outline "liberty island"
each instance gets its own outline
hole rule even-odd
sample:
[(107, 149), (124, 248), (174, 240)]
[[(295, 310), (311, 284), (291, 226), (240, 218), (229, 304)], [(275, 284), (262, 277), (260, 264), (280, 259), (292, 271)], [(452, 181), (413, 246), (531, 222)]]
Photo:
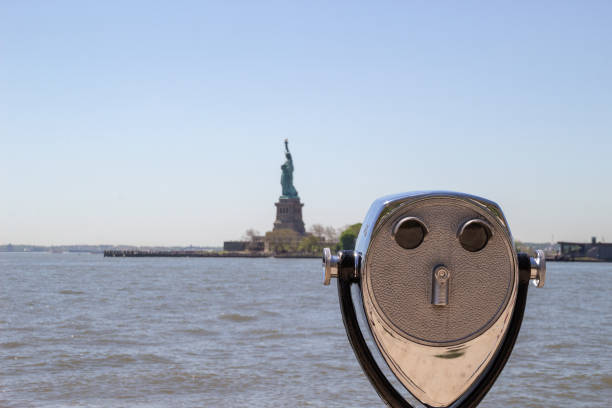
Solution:
[(316, 258), (320, 257), (320, 248), (325, 245), (329, 246), (336, 243), (326, 243), (321, 239), (306, 232), (302, 214), (303, 205), (294, 184), (293, 175), (295, 168), (292, 155), (289, 149), (289, 141), (285, 138), (284, 143), (285, 162), (281, 166), (281, 194), (275, 204), (276, 210), (276, 215), (272, 230), (262, 235), (253, 234), (249, 240), (224, 241), (223, 251), (187, 250), (164, 251), (134, 250), (116, 250), (110, 249), (104, 251), (104, 257), (271, 257), (297, 257)]

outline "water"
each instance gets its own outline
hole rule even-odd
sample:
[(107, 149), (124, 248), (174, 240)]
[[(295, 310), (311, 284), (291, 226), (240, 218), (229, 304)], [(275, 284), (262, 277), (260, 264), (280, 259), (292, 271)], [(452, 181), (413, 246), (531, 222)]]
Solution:
[[(322, 287), (320, 260), (169, 258), (104, 258), (99, 255), (0, 253), (0, 406), (15, 407), (340, 407), (367, 407), (384, 406), (363, 374), (348, 344), (341, 319), (335, 287)], [(525, 320), (514, 352), (500, 378), (480, 406), (487, 407), (608, 407), (612, 398), (612, 291), (612, 264), (550, 263), (546, 288), (530, 291)]]

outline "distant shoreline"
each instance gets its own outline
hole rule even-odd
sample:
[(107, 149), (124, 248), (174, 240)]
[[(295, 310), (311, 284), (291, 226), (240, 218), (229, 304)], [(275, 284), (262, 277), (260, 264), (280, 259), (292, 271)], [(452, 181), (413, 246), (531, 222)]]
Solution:
[[(127, 247), (131, 249), (117, 249), (117, 246), (106, 246), (114, 249), (109, 249), (103, 250), (98, 247), (91, 248), (73, 247), (48, 247), (15, 245), (12, 249), (7, 250), (5, 245), (0, 246), (0, 253), (37, 253), (41, 254), (48, 253), (61, 254), (65, 253), (74, 254), (85, 254), (102, 255), (105, 257), (116, 257), (120, 258), (129, 257), (188, 257), (211, 258), (273, 258), (316, 259), (322, 256), (318, 254), (290, 253), (280, 253), (276, 254), (263, 252), (251, 252), (247, 251), (239, 252), (235, 252), (223, 251), (218, 248), (194, 249), (178, 249), (174, 247), (157, 247), (154, 249), (132, 249), (133, 247)], [(585, 257), (567, 258), (556, 256), (558, 257), (547, 257), (547, 262), (560, 262), (611, 263), (609, 260)]]
[(219, 251), (223, 248), (212, 246), (145, 246), (123, 245), (54, 245), (50, 246), (38, 245), (10, 244), (0, 245), (0, 252), (12, 252), (65, 253), (82, 253), (103, 254), (106, 250), (161, 251)]

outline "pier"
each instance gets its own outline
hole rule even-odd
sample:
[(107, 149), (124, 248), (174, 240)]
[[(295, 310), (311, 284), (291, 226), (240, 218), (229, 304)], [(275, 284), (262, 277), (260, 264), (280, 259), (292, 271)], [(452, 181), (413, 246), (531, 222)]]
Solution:
[(222, 258), (268, 258), (272, 257), (279, 258), (321, 258), (320, 254), (296, 253), (278, 253), (256, 252), (220, 251), (201, 251), (179, 250), (166, 251), (146, 250), (104, 250), (104, 257), (199, 257)]
[(138, 250), (104, 250), (104, 257), (230, 257), (253, 258), (259, 258), (270, 257), (273, 255), (261, 252), (236, 252), (214, 251), (196, 251), (184, 250), (162, 251)]

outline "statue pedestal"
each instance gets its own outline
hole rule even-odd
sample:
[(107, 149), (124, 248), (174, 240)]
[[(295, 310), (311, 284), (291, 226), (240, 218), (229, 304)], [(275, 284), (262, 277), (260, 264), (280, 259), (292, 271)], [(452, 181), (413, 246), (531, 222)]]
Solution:
[(305, 228), (302, 216), (302, 209), (303, 205), (298, 197), (296, 198), (289, 198), (281, 196), (275, 205), (277, 209), (276, 215), (276, 219), (274, 223), (273, 231), (284, 229), (293, 230), (301, 235), (305, 234)]

